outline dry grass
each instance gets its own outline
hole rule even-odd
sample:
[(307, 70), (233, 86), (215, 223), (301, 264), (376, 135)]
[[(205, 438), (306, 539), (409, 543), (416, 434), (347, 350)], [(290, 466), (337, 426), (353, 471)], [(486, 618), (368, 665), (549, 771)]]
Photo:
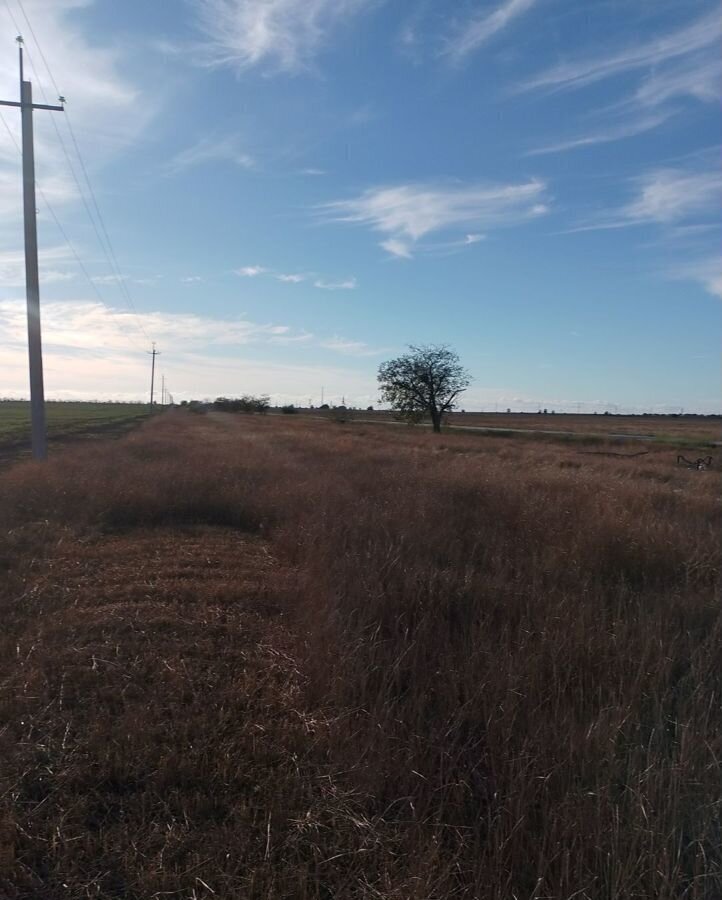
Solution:
[(22, 463), (0, 476), (4, 631), (0, 640), (0, 872), (0, 894), (13, 898), (196, 897), (570, 900), (575, 898), (718, 898), (722, 893), (720, 774), (718, 537), (722, 516), (717, 474), (675, 468), (673, 448), (630, 459), (590, 454), (571, 446), (295, 420), (177, 414), (150, 423), (120, 441), (64, 452), (41, 469)]
[(578, 414), (546, 414), (528, 413), (524, 414), (454, 413), (449, 417), (451, 424), (495, 427), (566, 431), (592, 434), (649, 435), (659, 438), (675, 438), (680, 440), (709, 442), (722, 440), (722, 416), (686, 416), (682, 417), (658, 415), (641, 416)]
[[(566, 432), (577, 435), (639, 435), (662, 440), (676, 440), (686, 443), (708, 444), (722, 441), (722, 416), (621, 415), (512, 413), (466, 412), (457, 411), (446, 415), (448, 425), (506, 430), (513, 429), (537, 431)], [(320, 418), (334, 419), (344, 415), (349, 421), (380, 422), (394, 421), (393, 413), (381, 410), (368, 411), (354, 410), (344, 413), (317, 410), (299, 410), (300, 414)]]

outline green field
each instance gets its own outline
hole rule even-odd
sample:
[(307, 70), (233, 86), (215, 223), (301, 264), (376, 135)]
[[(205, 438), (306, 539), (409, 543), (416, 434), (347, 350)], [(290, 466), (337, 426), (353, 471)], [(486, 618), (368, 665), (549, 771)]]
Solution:
[[(118, 403), (70, 402), (49, 401), (46, 405), (48, 438), (55, 438), (93, 433), (134, 423), (148, 415), (148, 405), (137, 403)], [(0, 446), (15, 445), (30, 439), (30, 404), (26, 401), (12, 401), (0, 401)]]

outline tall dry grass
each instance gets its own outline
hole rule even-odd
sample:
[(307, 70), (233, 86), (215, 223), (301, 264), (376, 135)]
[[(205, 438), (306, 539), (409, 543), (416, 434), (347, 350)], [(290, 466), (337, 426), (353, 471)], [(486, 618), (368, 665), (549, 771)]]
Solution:
[[(149, 528), (227, 527), (260, 534), (295, 573), (284, 594), (302, 686), (293, 703), (304, 732), (289, 739), (299, 762), (297, 772), (263, 782), (259, 803), (281, 821), (277, 879), (270, 879), (267, 858), (247, 860), (256, 880), (237, 881), (223, 896), (266, 896), (422, 898), (682, 898), (711, 900), (722, 895), (720, 807), (719, 532), (722, 516), (716, 473), (676, 469), (673, 451), (657, 450), (632, 461), (597, 455), (570, 446), (427, 434), (398, 429), (211, 415), (202, 419), (179, 415), (154, 422), (122, 441), (63, 455), (43, 469), (19, 465), (1, 479), (4, 556), (16, 591), (58, 542)], [(32, 602), (16, 603), (12, 590), (5, 596), (7, 651), (33, 613)], [(217, 734), (202, 735), (208, 760), (221, 752)]]

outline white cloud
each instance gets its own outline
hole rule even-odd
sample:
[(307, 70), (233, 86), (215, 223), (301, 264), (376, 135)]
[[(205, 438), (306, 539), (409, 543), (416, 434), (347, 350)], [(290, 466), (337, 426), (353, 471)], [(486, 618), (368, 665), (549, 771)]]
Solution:
[(444, 53), (454, 61), (459, 62), (470, 53), (474, 51), (517, 18), (531, 9), (535, 4), (537, 0), (505, 0), (498, 7), (491, 12), (485, 12), (473, 16), (461, 25), (456, 28), (454, 32), (447, 40)]
[(669, 269), (669, 276), (674, 279), (680, 279), (696, 281), (700, 284), (712, 295), (722, 299), (722, 256), (718, 255), (710, 257), (699, 259)]
[(717, 8), (691, 24), (668, 34), (638, 43), (604, 56), (593, 57), (587, 54), (574, 61), (559, 64), (533, 77), (519, 86), (519, 90), (545, 89), (568, 89), (579, 88), (624, 72), (666, 63), (674, 59), (717, 44), (722, 33), (722, 19)]
[[(221, 357), (217, 354), (186, 353), (162, 357), (160, 364), (168, 386), (177, 402), (183, 399), (212, 399), (221, 395), (239, 396), (245, 393), (270, 394), (272, 404), (294, 403), (305, 406), (310, 398), (319, 404), (321, 385), (326, 385), (326, 400), (339, 404), (343, 392), (348, 403), (364, 407), (376, 401), (377, 393), (373, 371), (359, 370), (358, 362), (348, 365), (353, 356), (339, 357), (343, 364), (327, 364), (316, 361), (309, 364), (292, 363), (274, 358), (233, 356)], [(105, 352), (102, 357), (92, 353), (53, 347), (44, 353), (46, 395), (48, 399), (148, 401), (147, 357), (141, 353)], [(28, 397), (26, 351), (19, 348), (3, 355), (3, 367), (0, 371), (0, 396)]]
[[(152, 334), (159, 345), (173, 346), (175, 353), (201, 346), (233, 346), (264, 341), (290, 333), (289, 326), (252, 322), (242, 319), (220, 320), (189, 313), (166, 313), (162, 312), (134, 313), (112, 308), (93, 301), (57, 301), (43, 303), (43, 345), (74, 347), (79, 348), (100, 346), (126, 349), (129, 335), (135, 339), (143, 330)], [(22, 343), (26, 340), (24, 302), (12, 300), (0, 301), (0, 335), (12, 343)]]
[(658, 114), (646, 116), (642, 118), (636, 116), (631, 120), (622, 124), (611, 125), (586, 135), (545, 146), (528, 152), (527, 156), (541, 155), (570, 150), (614, 141), (639, 135), (657, 127), (666, 121), (670, 116), (672, 112), (663, 112)]
[(484, 240), (486, 236), (484, 234), (476, 233), (470, 233), (466, 235), (465, 234), (464, 243), (468, 245), (476, 243)]
[(75, 275), (72, 273), (64, 271), (52, 270), (46, 270), (40, 273), (39, 280), (41, 284), (50, 284), (71, 281), (75, 279)]
[(703, 213), (717, 209), (722, 201), (722, 172), (689, 172), (672, 169), (660, 169), (641, 179), (641, 189), (637, 198), (625, 207), (622, 212), (624, 217), (635, 223), (652, 222), (668, 223), (682, 219), (696, 213)]
[(92, 276), (91, 281), (96, 284), (104, 285), (105, 284), (116, 284), (128, 280), (127, 276), (122, 275), (108, 274), (110, 275)]
[(306, 276), (304, 274), (296, 273), (284, 274), (286, 273), (280, 273), (275, 276), (279, 281), (286, 283), (291, 283), (295, 284), (300, 283), (306, 280)]
[(380, 246), (392, 256), (399, 258), (410, 259), (412, 258), (412, 253), (409, 244), (397, 238), (390, 238), (380, 243)]
[(336, 27), (347, 23), (352, 16), (377, 4), (379, 0), (197, 0), (198, 25), (204, 36), (202, 48), (202, 61), (209, 65), (231, 67), (240, 71), (259, 66), (275, 71), (293, 72), (308, 66)]
[(330, 280), (311, 272), (301, 273), (290, 273), (274, 272), (274, 270), (257, 265), (244, 267), (235, 270), (236, 274), (246, 277), (256, 277), (260, 275), (271, 277), (283, 283), (294, 284), (300, 284), (313, 278), (313, 287), (328, 290), (348, 290), (357, 288), (357, 281), (353, 277), (340, 280)]
[(690, 59), (685, 59), (679, 64), (657, 68), (647, 77), (636, 91), (634, 99), (641, 105), (655, 107), (677, 98), (690, 97), (702, 102), (713, 102), (718, 101), (722, 92), (722, 58), (715, 43), (713, 47), (701, 53), (693, 54)]
[[(39, 250), (39, 271), (41, 283), (54, 283), (71, 280), (75, 277), (74, 273), (55, 268), (48, 268), (48, 264), (55, 265), (69, 263), (72, 259), (69, 249), (65, 246), (57, 246)], [(0, 251), (0, 287), (25, 287), (25, 259), (23, 250)]]
[(608, 56), (558, 66), (522, 85), (522, 90), (538, 87), (550, 89), (574, 89), (628, 71), (649, 69), (635, 90), (617, 102), (588, 114), (585, 118), (595, 123), (578, 136), (553, 142), (531, 151), (526, 155), (538, 155), (577, 149), (634, 137), (650, 131), (684, 112), (689, 102), (718, 102), (722, 95), (722, 59), (718, 51), (718, 39), (722, 32), (718, 22), (705, 18), (670, 35)]
[(181, 283), (189, 284), (202, 282), (203, 280), (201, 276), (186, 276), (180, 278)]
[(670, 225), (687, 221), (692, 217), (704, 220), (715, 215), (722, 202), (722, 173), (716, 169), (703, 171), (668, 168), (652, 171), (634, 180), (637, 195), (628, 203), (603, 215), (596, 220), (583, 224), (574, 230), (581, 231), (649, 224)]
[[(60, 90), (67, 98), (66, 113), (44, 112), (35, 116), (35, 158), (39, 188), (55, 208), (78, 199), (77, 189), (55, 134), (54, 124), (68, 141), (66, 118), (70, 118), (90, 173), (141, 136), (158, 108), (158, 101), (144, 95), (141, 103), (137, 86), (121, 72), (130, 49), (118, 35), (113, 36), (112, 47), (104, 45), (97, 32), (90, 38), (83, 25), (84, 17), (77, 15), (78, 8), (93, 5), (91, 0), (25, 0), (23, 6), (32, 24), (34, 36), (27, 27), (17, 3), (10, 4), (15, 20), (25, 39), (26, 76), (32, 80), (36, 102), (56, 103), (56, 96), (35, 41), (36, 37)], [(0, 214), (5, 222), (19, 220), (21, 216), (19, 197), (18, 152), (5, 128), (0, 123)], [(12, 100), (18, 97), (17, 57), (8, 43), (6, 52), (0, 58), (0, 97)], [(16, 142), (20, 141), (20, 116), (16, 109), (3, 109), (2, 114)], [(4, 33), (7, 40), (17, 32), (5, 9), (3, 17)], [(45, 215), (43, 199), (38, 197), (41, 217)]]
[[(321, 385), (327, 385), (326, 398), (338, 403), (343, 392), (352, 403), (367, 405), (376, 399), (373, 367), (339, 365), (336, 360), (360, 359), (378, 353), (363, 342), (337, 336), (325, 339), (286, 325), (253, 322), (245, 319), (222, 319), (183, 313), (155, 312), (137, 315), (88, 301), (44, 302), (43, 315), (45, 384), (48, 399), (148, 399), (148, 358), (144, 346), (128, 339), (143, 327), (154, 336), (162, 353), (157, 364), (176, 400), (248, 393), (270, 393), (279, 402), (307, 403), (309, 396), (318, 399)], [(27, 396), (26, 302), (22, 299), (0, 301), (0, 396)], [(311, 363), (289, 362), (291, 345), (299, 348), (300, 359), (311, 359)]]
[(545, 213), (548, 207), (541, 201), (545, 193), (545, 183), (539, 180), (534, 179), (521, 184), (456, 183), (446, 184), (437, 183), (431, 184), (415, 183), (369, 189), (356, 198), (325, 204), (321, 209), (333, 221), (362, 224), (389, 236), (382, 244), (386, 251), (398, 256), (410, 255), (413, 244), (431, 233), (472, 225), (488, 228), (511, 225)]
[(236, 138), (229, 137), (224, 139), (202, 138), (195, 144), (175, 155), (165, 166), (166, 173), (170, 175), (176, 175), (192, 168), (210, 163), (229, 162), (242, 168), (249, 169), (254, 166), (254, 160), (250, 155), (240, 150)]
[(349, 340), (339, 336), (335, 336), (320, 343), (322, 347), (347, 355), (356, 356), (375, 356), (388, 351), (384, 349), (374, 349), (364, 342)]
[(357, 282), (355, 278), (351, 278), (339, 281), (328, 281), (321, 279), (314, 280), (314, 287), (321, 289), (334, 291), (335, 290), (352, 290), (357, 288)]
[(269, 342), (275, 344), (291, 344), (308, 343), (314, 340), (315, 336), (313, 333), (304, 330), (298, 333), (286, 333), (282, 335), (274, 335)]
[[(132, 313), (91, 301), (57, 301), (43, 303), (43, 348), (52, 353), (53, 349), (98, 350), (128, 353), (129, 344), (136, 344), (138, 334), (143, 330), (152, 334), (164, 355), (172, 354), (176, 359), (180, 355), (199, 352), (222, 353), (238, 346), (250, 345), (310, 344), (339, 353), (358, 355), (368, 345), (336, 336), (329, 339), (318, 338), (306, 329), (297, 330), (283, 324), (254, 322), (243, 318), (223, 319), (189, 313), (154, 312)], [(1, 300), (0, 305), (0, 356), (13, 349), (22, 351), (27, 341), (25, 300)]]

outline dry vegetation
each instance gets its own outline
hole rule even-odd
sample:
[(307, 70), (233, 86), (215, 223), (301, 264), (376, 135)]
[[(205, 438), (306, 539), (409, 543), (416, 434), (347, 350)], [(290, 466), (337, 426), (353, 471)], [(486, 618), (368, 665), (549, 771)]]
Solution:
[(687, 416), (653, 415), (643, 416), (576, 414), (493, 413), (454, 413), (449, 416), (450, 424), (483, 427), (561, 431), (590, 434), (647, 435), (660, 439), (671, 438), (685, 442), (692, 441), (717, 442), (722, 440), (722, 418), (718, 416)]
[[(713, 444), (722, 442), (722, 416), (712, 416), (634, 415), (514, 413), (465, 412), (457, 411), (444, 416), (448, 426), (501, 430), (544, 431), (604, 437), (611, 435), (645, 436), (664, 441), (677, 441), (684, 445), (697, 442)], [(392, 412), (383, 410), (351, 410), (344, 413), (334, 410), (297, 410), (302, 414), (331, 419), (344, 415), (349, 421), (382, 422), (394, 421), (395, 417)]]
[(177, 413), (152, 421), (121, 440), (61, 452), (43, 467), (20, 463), (0, 476), (3, 586), (0, 590), (0, 896), (10, 898), (320, 898), (586, 900), (715, 900), (722, 895), (722, 832), (720, 827), (719, 536), (722, 515), (717, 474), (675, 468), (673, 448), (630, 459), (599, 454), (599, 448), (311, 421)]

